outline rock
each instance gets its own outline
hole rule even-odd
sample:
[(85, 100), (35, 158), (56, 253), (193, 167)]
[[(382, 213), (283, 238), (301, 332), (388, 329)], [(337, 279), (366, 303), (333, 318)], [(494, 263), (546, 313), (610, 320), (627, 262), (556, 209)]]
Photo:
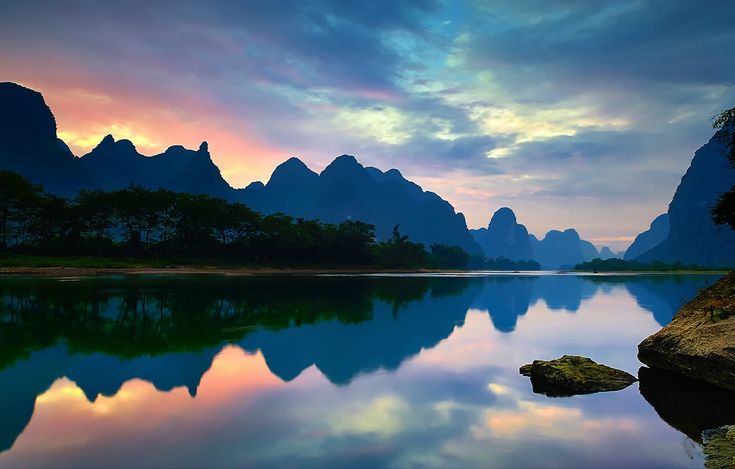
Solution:
[(709, 383), (730, 390), (735, 390), (735, 274), (730, 274), (702, 291), (676, 314), (671, 323), (639, 344), (638, 358), (651, 368), (671, 371), (693, 379)]
[(705, 457), (705, 467), (709, 469), (718, 469), (731, 468), (735, 467), (735, 425), (728, 425), (717, 428), (703, 431), (702, 437), (704, 442), (703, 450)]
[(525, 376), (530, 376), (534, 392), (544, 394), (551, 397), (558, 397), (609, 391), (622, 390), (638, 380), (635, 377), (624, 371), (598, 364), (587, 357), (565, 355), (561, 358), (549, 361), (536, 360), (531, 364), (523, 365), (519, 372)]

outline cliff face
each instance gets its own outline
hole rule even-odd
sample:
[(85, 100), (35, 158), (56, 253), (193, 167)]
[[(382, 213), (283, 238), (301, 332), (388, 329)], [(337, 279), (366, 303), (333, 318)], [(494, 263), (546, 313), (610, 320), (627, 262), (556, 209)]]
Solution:
[(66, 145), (57, 138), (55, 118), (40, 93), (13, 83), (0, 83), (0, 169), (17, 172), (35, 183), (44, 185), (48, 190), (63, 194), (70, 194), (75, 192), (77, 188), (89, 181), (88, 177), (78, 165), (76, 159)]
[(725, 146), (717, 134), (696, 152), (690, 166), (683, 177), (669, 206), (668, 215), (670, 225), (668, 235), (664, 241), (636, 258), (636, 260), (646, 262), (655, 261), (691, 263), (706, 266), (735, 266), (735, 232), (728, 226), (714, 224), (711, 217), (711, 210), (720, 195), (735, 185), (735, 171), (730, 165), (726, 157)]
[(643, 254), (656, 246), (668, 238), (669, 230), (669, 222), (668, 213), (657, 216), (650, 225), (649, 229), (639, 234), (631, 245), (626, 251), (624, 257), (625, 260), (632, 260)]
[(735, 305), (735, 274), (730, 274), (703, 291), (676, 314), (671, 323), (655, 334), (645, 339), (639, 346), (638, 358), (651, 368), (674, 372), (696, 380), (706, 382), (726, 389), (735, 390)]
[(471, 230), (473, 237), (482, 248), (486, 258), (491, 259), (502, 257), (515, 261), (529, 260), (533, 259), (528, 231), (524, 225), (518, 224), (514, 213), (510, 208), (504, 207), (494, 213), (488, 227), (475, 230)]

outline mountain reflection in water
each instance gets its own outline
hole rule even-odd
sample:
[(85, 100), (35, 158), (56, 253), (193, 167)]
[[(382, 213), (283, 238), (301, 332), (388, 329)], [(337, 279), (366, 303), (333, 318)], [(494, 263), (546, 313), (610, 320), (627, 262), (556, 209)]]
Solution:
[[(661, 326), (669, 322), (678, 308), (702, 287), (713, 282), (716, 276), (577, 276), (571, 275), (440, 277), (361, 276), (353, 277), (293, 276), (151, 276), (75, 279), (0, 278), (0, 450), (9, 450), (33, 417), (37, 398), (55, 387), (75, 385), (90, 404), (117, 394), (141, 380), (166, 393), (182, 387), (191, 398), (196, 398), (203, 378), (219, 354), (232, 355), (237, 348), (250, 355), (261, 355), (267, 368), (259, 371), (260, 380), (290, 383), (312, 366), (337, 388), (349, 387), (354, 380), (381, 372), (392, 372), (424, 350), (431, 350), (464, 325), (469, 311), (488, 315), (493, 327), (503, 335), (512, 336), (521, 318), (540, 302), (559, 314), (576, 313), (585, 300), (621, 288)], [(490, 406), (498, 394), (473, 383), (483, 380), (475, 371), (437, 378), (428, 373), (413, 379), (411, 387), (430, 387), (445, 402), (469, 401)]]

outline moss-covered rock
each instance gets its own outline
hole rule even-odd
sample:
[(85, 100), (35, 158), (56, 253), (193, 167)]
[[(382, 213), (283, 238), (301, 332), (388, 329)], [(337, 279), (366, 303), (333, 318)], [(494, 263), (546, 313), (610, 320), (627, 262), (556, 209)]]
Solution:
[(639, 344), (638, 358), (649, 367), (673, 372), (731, 390), (735, 390), (735, 313), (735, 274), (730, 274), (704, 290), (678, 312), (671, 323)]
[(709, 430), (705, 430), (702, 435), (704, 443), (703, 450), (705, 457), (705, 467), (709, 469), (722, 469), (735, 467), (735, 425), (728, 425)]
[(566, 355), (558, 359), (547, 361), (537, 360), (520, 368), (520, 373), (526, 376), (530, 376), (534, 392), (553, 397), (569, 396), (579, 394), (589, 394), (599, 392), (620, 390), (637, 381), (635, 377), (624, 371), (599, 364), (586, 357)]

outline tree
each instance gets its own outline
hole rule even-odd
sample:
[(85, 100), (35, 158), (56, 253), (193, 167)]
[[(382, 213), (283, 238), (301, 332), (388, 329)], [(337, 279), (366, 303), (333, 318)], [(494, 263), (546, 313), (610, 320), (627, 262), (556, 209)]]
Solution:
[(463, 269), (467, 268), (469, 261), (469, 254), (462, 248), (458, 246), (452, 246), (444, 244), (437, 244), (435, 243), (430, 246), (431, 253), (430, 260), (433, 267), (456, 269)]
[[(735, 167), (735, 108), (731, 108), (719, 114), (713, 118), (713, 128), (718, 129), (717, 136), (724, 143), (727, 149), (726, 155), (731, 164)], [(717, 224), (728, 224), (731, 228), (735, 229), (735, 186), (727, 192), (721, 195), (718, 200), (712, 211), (713, 220)]]
[(18, 174), (6, 171), (0, 171), (0, 249), (4, 249), (8, 247), (8, 243), (12, 238), (17, 242), (21, 234), (23, 227), (28, 221), (26, 215), (30, 206), (39, 198), (42, 191), (42, 187), (31, 183), (27, 180)]
[(115, 214), (113, 202), (114, 198), (108, 193), (98, 190), (91, 191), (80, 191), (76, 204), (76, 214), (79, 219), (81, 227), (82, 236), (87, 238), (88, 241), (96, 246), (98, 254), (104, 245), (111, 244), (113, 240), (109, 237), (109, 233), (114, 224), (114, 214)]

